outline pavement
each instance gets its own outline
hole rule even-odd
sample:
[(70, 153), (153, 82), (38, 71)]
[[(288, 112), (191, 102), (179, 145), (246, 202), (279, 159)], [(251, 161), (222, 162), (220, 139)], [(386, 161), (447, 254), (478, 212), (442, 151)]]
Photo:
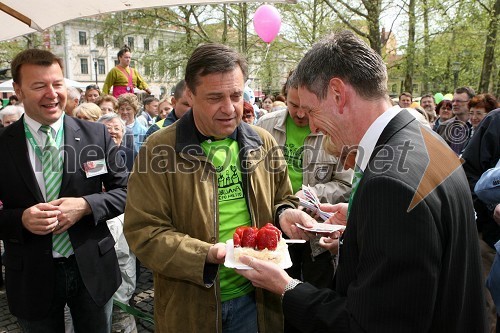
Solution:
[[(153, 277), (151, 271), (141, 266), (141, 273), (131, 305), (143, 312), (153, 315), (153, 302), (154, 298), (153, 281)], [(5, 290), (3, 287), (0, 291), (0, 333), (22, 333), (21, 329), (17, 322), (16, 318), (10, 314), (7, 302)], [(136, 319), (137, 332), (140, 333), (154, 332), (154, 326), (148, 322)]]

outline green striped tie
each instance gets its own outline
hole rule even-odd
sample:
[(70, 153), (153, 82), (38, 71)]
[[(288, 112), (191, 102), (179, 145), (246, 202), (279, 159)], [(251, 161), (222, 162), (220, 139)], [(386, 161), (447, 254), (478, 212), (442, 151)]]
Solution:
[(363, 176), (363, 172), (356, 164), (354, 171), (354, 175), (352, 183), (352, 188), (349, 200), (348, 209), (348, 215), (349, 215), (354, 197), (358, 187), (359, 183)]
[[(50, 126), (42, 125), (39, 129), (45, 133), (47, 137), (42, 154), (43, 175), (45, 183), (46, 197), (46, 201), (49, 202), (58, 198), (62, 179), (63, 169), (63, 159), (61, 158), (57, 144), (53, 138)], [(52, 238), (53, 244), (53, 250), (62, 255), (67, 257), (73, 253), (73, 251), (68, 233), (66, 232), (57, 235), (53, 234)]]

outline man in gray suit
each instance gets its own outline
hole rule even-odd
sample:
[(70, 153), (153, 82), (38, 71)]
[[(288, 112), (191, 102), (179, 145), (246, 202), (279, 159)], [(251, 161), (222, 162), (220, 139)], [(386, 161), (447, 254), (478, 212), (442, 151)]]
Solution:
[[(341, 151), (350, 152), (352, 147), (357, 148), (355, 172), (350, 203), (331, 206), (329, 210), (336, 213), (330, 222), (347, 225), (341, 240), (339, 264), (336, 275), (336, 285), (328, 289), (318, 289), (311, 285), (291, 278), (276, 265), (248, 257), (241, 260), (255, 269), (239, 272), (258, 286), (282, 295), (284, 317), (302, 332), (484, 332), (486, 327), (478, 242), (475, 229), (472, 201), (467, 181), (459, 160), (443, 141), (418, 123), (406, 110), (392, 108), (386, 95), (387, 72), (382, 58), (365, 43), (348, 30), (328, 37), (314, 45), (296, 69), (301, 106), (308, 110), (310, 128), (313, 132), (320, 131), (330, 138), (336, 147), (344, 147)], [(279, 225), (290, 238), (308, 238), (306, 234), (295, 226), (294, 209), (288, 209), (280, 214)], [(302, 224), (307, 227), (312, 226), (311, 222), (303, 220)]]

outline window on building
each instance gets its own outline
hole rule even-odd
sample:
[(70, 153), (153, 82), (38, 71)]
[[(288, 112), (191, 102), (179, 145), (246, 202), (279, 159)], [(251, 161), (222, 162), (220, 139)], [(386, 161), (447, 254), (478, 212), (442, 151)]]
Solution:
[(122, 44), (121, 39), (119, 36), (114, 36), (113, 39), (113, 47), (116, 48), (121, 48)]
[(132, 59), (130, 63), (130, 67), (131, 67), (135, 68), (136, 66), (135, 65), (135, 61), (133, 60)]
[(87, 41), (86, 32), (84, 31), (79, 31), (79, 45), (87, 45)]
[(101, 74), (105, 74), (105, 63), (104, 59), (98, 59), (98, 74), (103, 75)]
[(151, 74), (151, 63), (147, 62), (145, 63), (144, 64), (144, 73), (146, 76), (150, 76)]
[(149, 51), (150, 49), (150, 45), (149, 40), (148, 38), (144, 38), (144, 49), (145, 51)]
[(161, 52), (163, 50), (164, 46), (163, 40), (158, 40), (158, 48)]
[(55, 35), (56, 45), (62, 45), (62, 31), (59, 30), (55, 32)]
[(80, 61), (81, 70), (81, 74), (88, 74), (89, 72), (88, 63), (88, 59), (84, 58), (81, 58)]
[(395, 93), (397, 92), (397, 84), (392, 84), (391, 89), (392, 92)]
[(118, 61), (120, 60), (114, 60), (114, 63), (116, 67), (120, 62)]
[(96, 45), (99, 47), (104, 47), (104, 35), (101, 33), (96, 35)]
[(128, 47), (132, 50), (134, 49), (134, 38), (132, 37), (128, 37), (127, 39), (128, 43)]

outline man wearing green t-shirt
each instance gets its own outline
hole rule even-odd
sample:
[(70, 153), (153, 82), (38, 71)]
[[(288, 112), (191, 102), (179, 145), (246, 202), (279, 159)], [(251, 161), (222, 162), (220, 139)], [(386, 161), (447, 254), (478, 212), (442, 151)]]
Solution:
[[(268, 113), (258, 121), (257, 125), (270, 132), (282, 148), (288, 165), (288, 170), (294, 193), (301, 197), (302, 184), (309, 185), (323, 203), (327, 202), (333, 204), (348, 201), (351, 189), (352, 171), (343, 170), (342, 166), (338, 165), (338, 159), (326, 153), (322, 145), (323, 137), (322, 133), (311, 133), (307, 113), (300, 106), (300, 101), (298, 97), (298, 86), (291, 72), (281, 92), (286, 98), (287, 110)], [(331, 256), (330, 252), (318, 246), (319, 237), (306, 244), (295, 244), (289, 248), (294, 265), (287, 272), (294, 278), (309, 282), (317, 287), (327, 287), (331, 285), (336, 263)]]
[(141, 150), (135, 161), (134, 170), (129, 181), (130, 189), (125, 216), (124, 232), (130, 247), (144, 265), (153, 270), (155, 290), (155, 330), (159, 332), (206, 332), (271, 333), (284, 331), (280, 298), (253, 286), (249, 281), (223, 265), (226, 253), (226, 241), (231, 239), (237, 226), (261, 227), (268, 222), (278, 221), (282, 209), (297, 207), (298, 201), (293, 194), (285, 162), (281, 151), (269, 133), (262, 129), (242, 122), (244, 84), (247, 74), (247, 64), (243, 57), (228, 47), (217, 44), (206, 44), (197, 48), (188, 61), (185, 77), (187, 93), (191, 110), (173, 124), (152, 135)]

